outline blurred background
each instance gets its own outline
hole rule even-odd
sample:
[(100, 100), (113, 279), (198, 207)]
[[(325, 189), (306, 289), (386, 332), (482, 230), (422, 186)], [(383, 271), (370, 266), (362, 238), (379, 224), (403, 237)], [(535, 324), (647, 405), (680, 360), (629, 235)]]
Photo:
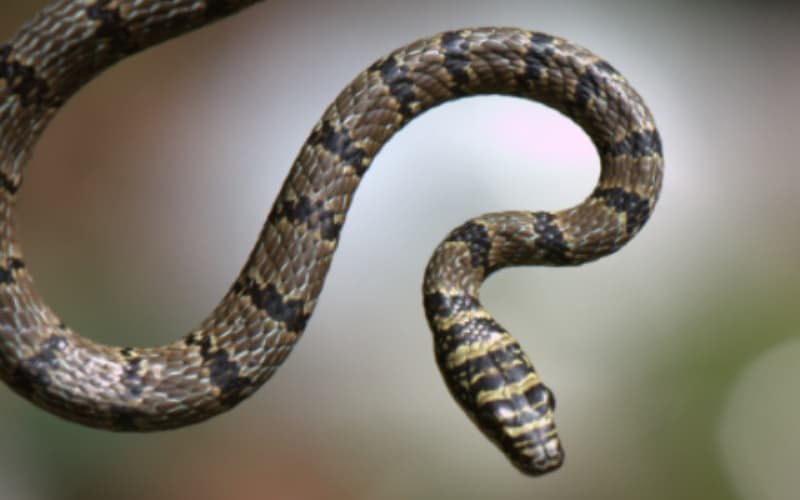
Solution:
[[(582, 268), (516, 269), (498, 273), (481, 290), (485, 304), (524, 346), (558, 399), (557, 419), (568, 457), (561, 471), (535, 480), (523, 476), (476, 430), (450, 398), (435, 366), (419, 290), (426, 258), (449, 229), (479, 213), (508, 209), (560, 209), (582, 200), (592, 189), (600, 167), (588, 138), (571, 122), (543, 106), (509, 98), (474, 98), (437, 108), (399, 133), (377, 158), (353, 206), (319, 306), (294, 354), (268, 385), (233, 411), (204, 424), (165, 433), (126, 435), (87, 429), (52, 417), (0, 386), (0, 497), (12, 500), (69, 499), (460, 499), (797, 499), (800, 434), (795, 426), (800, 405), (800, 245), (797, 152), (800, 7), (768, 2), (504, 1), (451, 0), (298, 2), (273, 0), (211, 27), (143, 53), (110, 70), (78, 94), (54, 120), (37, 149), (21, 192), (20, 223), (27, 260), (41, 291), (66, 322), (93, 339), (114, 344), (159, 345), (183, 335), (207, 315), (239, 272), (294, 156), (325, 107), (358, 71), (397, 46), (443, 30), (476, 25), (517, 25), (566, 37), (606, 57), (644, 96), (660, 126), (667, 166), (661, 202), (644, 231), (619, 253)], [(45, 1), (4, 0), (0, 9), (0, 36), (8, 39)]]

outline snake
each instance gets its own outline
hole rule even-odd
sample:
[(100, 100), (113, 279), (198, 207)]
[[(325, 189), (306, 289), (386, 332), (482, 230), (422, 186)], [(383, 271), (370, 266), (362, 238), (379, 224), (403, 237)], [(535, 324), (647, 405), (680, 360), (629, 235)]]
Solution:
[(409, 44), (367, 66), (332, 102), (301, 147), (242, 270), (213, 312), (187, 335), (165, 346), (141, 348), (104, 345), (80, 336), (56, 315), (35, 288), (15, 232), (15, 206), (25, 164), (47, 124), (65, 102), (99, 73), (132, 54), (240, 11), (259, 0), (61, 0), (43, 8), (0, 48), (0, 377), (9, 388), (44, 410), (79, 424), (114, 431), (157, 431), (186, 426), (225, 412), (255, 392), (282, 364), (305, 329), (316, 304), (356, 188), (380, 149), (398, 130), (423, 112), (446, 102), (470, 96), (497, 94), (532, 100), (557, 110), (585, 130), (601, 158), (598, 185), (583, 202), (562, 211), (505, 211), (474, 217), (449, 233), (433, 252), (422, 280), (423, 306), (433, 337), (435, 360), (451, 395), (480, 430), (524, 474), (537, 476), (561, 467), (565, 454), (554, 422), (555, 400), (519, 344), (480, 303), (479, 288), (485, 279), (502, 268), (525, 265), (576, 266), (615, 252), (639, 232), (654, 210), (663, 179), (662, 143), (651, 113), (640, 96), (613, 66), (581, 46), (545, 33), (504, 26), (449, 30)]

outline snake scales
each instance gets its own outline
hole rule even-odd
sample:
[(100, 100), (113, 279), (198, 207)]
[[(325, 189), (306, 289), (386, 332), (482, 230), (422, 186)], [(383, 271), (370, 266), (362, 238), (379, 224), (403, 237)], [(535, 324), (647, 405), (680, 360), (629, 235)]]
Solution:
[(84, 339), (64, 324), (36, 292), (14, 232), (14, 209), (23, 167), (42, 130), (64, 102), (98, 73), (124, 57), (244, 8), (256, 0), (62, 0), (42, 10), (0, 49), (0, 376), (12, 389), (48, 411), (86, 425), (121, 431), (143, 431), (173, 428), (197, 422), (232, 408), (262, 385), (282, 363), (305, 328), (321, 290), (354, 191), (377, 152), (402, 126), (429, 108), (459, 97), (480, 94), (505, 94), (537, 100), (569, 116), (589, 134), (601, 157), (599, 185), (581, 205), (555, 213), (518, 211), (488, 214), (471, 220), (451, 232), (436, 249), (425, 272), (423, 288), (426, 316), (434, 334), (435, 358), (452, 395), (481, 430), (526, 474), (541, 474), (561, 466), (563, 453), (553, 420), (555, 401), (516, 342), (479, 303), (479, 284), (494, 271), (512, 265), (577, 265), (616, 251), (639, 231), (653, 210), (661, 184), (663, 166), (660, 139), (650, 113), (639, 96), (612, 66), (581, 47), (545, 34), (514, 29), (484, 28), (446, 32), (408, 45), (377, 61), (353, 80), (326, 111), (302, 147), (245, 266), (222, 301), (197, 329), (170, 345), (154, 348), (111, 347)]

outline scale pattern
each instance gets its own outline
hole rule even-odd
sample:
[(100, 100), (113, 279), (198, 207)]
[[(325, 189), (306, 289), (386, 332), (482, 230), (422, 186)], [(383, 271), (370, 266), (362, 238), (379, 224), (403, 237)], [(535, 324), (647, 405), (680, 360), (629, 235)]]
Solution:
[(503, 94), (532, 99), (555, 108), (578, 123), (590, 136), (602, 159), (599, 185), (581, 205), (560, 212), (509, 212), (489, 214), (470, 220), (450, 233), (435, 251), (426, 270), (423, 287), (425, 311), (434, 336), (436, 360), (452, 395), (481, 430), (526, 474), (542, 474), (560, 466), (564, 455), (553, 422), (554, 400), (519, 345), (479, 303), (479, 286), (491, 273), (503, 267), (521, 265), (577, 265), (616, 251), (637, 233), (653, 211), (661, 184), (663, 166), (661, 143), (652, 116), (638, 95), (612, 66), (585, 49), (547, 34), (508, 28), (482, 28), (451, 31), (412, 43), (375, 62), (351, 82), (327, 109), (300, 150), (244, 268), (218, 306), (195, 330), (172, 344), (155, 348), (112, 347), (84, 339), (63, 323), (36, 292), (14, 232), (14, 207), (25, 162), (47, 122), (68, 98), (102, 70), (129, 55), (240, 10), (255, 1), (225, 0), (63, 0), (43, 9), (0, 49), (0, 377), (15, 391), (50, 412), (86, 425), (121, 431), (143, 431), (173, 428), (201, 421), (233, 407), (260, 387), (280, 366), (304, 330), (316, 303), (354, 192), (378, 151), (402, 126), (431, 107), (460, 97), (484, 94)]

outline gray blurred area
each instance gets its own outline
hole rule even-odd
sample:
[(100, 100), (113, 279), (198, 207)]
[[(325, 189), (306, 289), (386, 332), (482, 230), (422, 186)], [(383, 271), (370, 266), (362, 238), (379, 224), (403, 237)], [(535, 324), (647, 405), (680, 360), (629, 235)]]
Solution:
[[(239, 271), (297, 151), (325, 107), (360, 70), (395, 47), (442, 30), (479, 25), (516, 25), (566, 37), (599, 53), (630, 79), (654, 112), (665, 146), (666, 176), (661, 201), (644, 231), (618, 254), (580, 268), (516, 269), (500, 272), (481, 289), (486, 306), (519, 338), (558, 400), (557, 419), (568, 457), (562, 470), (538, 480), (524, 477), (472, 426), (449, 396), (435, 367), (419, 289), (423, 268), (432, 249), (452, 227), (479, 213), (508, 209), (557, 209), (576, 203), (592, 190), (600, 164), (588, 138), (571, 122), (543, 106), (509, 98), (479, 97), (439, 107), (408, 126), (380, 153), (356, 198), (319, 306), (302, 341), (274, 379), (237, 409), (204, 424), (165, 433), (126, 435), (88, 429), (53, 418), (0, 386), (0, 498), (12, 500), (73, 499), (561, 499), (797, 499), (800, 435), (795, 424), (800, 405), (800, 259), (797, 83), (800, 79), (800, 8), (771, 2), (539, 1), (273, 1), (123, 62), (80, 92), (55, 119), (36, 151), (21, 193), (20, 227), (27, 259), (40, 290), (68, 324), (95, 340), (124, 345), (159, 345), (190, 331), (212, 309)], [(0, 37), (7, 38), (45, 2), (5, 0), (0, 7)]]

